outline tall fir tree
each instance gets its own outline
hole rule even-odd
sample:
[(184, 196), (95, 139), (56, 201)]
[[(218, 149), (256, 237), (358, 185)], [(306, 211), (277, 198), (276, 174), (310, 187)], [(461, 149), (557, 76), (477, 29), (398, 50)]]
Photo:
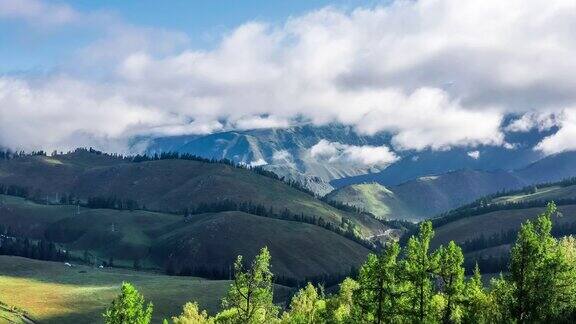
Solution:
[(431, 221), (426, 221), (420, 224), (418, 236), (409, 238), (406, 248), (405, 258), (402, 263), (402, 271), (408, 282), (407, 295), (411, 310), (408, 317), (414, 322), (428, 322), (432, 316), (431, 312), (433, 291), (433, 285), (432, 278), (435, 265), (429, 251), (430, 242), (434, 235)]

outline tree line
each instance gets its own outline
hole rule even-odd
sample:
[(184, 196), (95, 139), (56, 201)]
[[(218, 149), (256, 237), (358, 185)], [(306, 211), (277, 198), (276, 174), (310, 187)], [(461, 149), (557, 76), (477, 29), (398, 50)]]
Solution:
[(66, 261), (70, 259), (70, 256), (68, 252), (60, 248), (53, 242), (45, 240), (31, 240), (27, 238), (12, 236), (12, 234), (0, 227), (0, 255), (19, 256), (34, 259), (49, 261)]
[[(182, 323), (570, 323), (576, 321), (576, 239), (572, 237), (553, 238), (551, 217), (556, 211), (556, 205), (549, 203), (545, 212), (533, 221), (526, 221), (521, 227), (511, 250), (507, 273), (491, 279), (489, 285), (484, 285), (478, 265), (470, 278), (465, 277), (463, 251), (454, 241), (433, 251), (429, 247), (434, 234), (431, 221), (421, 223), (417, 234), (411, 237), (402, 249), (398, 243), (390, 243), (379, 254), (370, 254), (355, 278), (347, 278), (340, 283), (338, 292), (328, 295), (323, 288), (308, 284), (293, 296), (288, 306), (283, 308), (273, 303), (273, 275), (269, 268), (270, 254), (264, 247), (247, 268), (240, 255), (234, 265), (234, 278), (222, 303), (222, 311), (212, 316), (202, 309), (193, 301), (185, 305), (181, 314), (163, 322)], [(154, 305), (146, 301), (131, 284), (125, 283), (121, 292), (104, 314), (105, 323), (150, 323)]]

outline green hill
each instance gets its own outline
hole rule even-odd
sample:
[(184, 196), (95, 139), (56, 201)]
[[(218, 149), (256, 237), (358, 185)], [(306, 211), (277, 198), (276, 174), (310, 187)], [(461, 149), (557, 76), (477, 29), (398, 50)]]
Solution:
[(387, 228), (378, 221), (368, 216), (349, 213), (337, 209), (321, 201), (278, 180), (258, 174), (249, 170), (222, 163), (210, 163), (192, 160), (174, 159), (135, 162), (103, 154), (91, 153), (83, 149), (72, 153), (54, 156), (26, 156), (13, 159), (0, 161), (0, 185), (15, 185), (26, 188), (30, 196), (38, 200), (59, 201), (62, 196), (71, 194), (86, 201), (89, 197), (112, 197), (134, 201), (150, 210), (169, 212), (180, 212), (186, 208), (194, 208), (202, 204), (213, 204), (227, 201), (259, 203), (267, 208), (272, 207), (277, 214), (287, 209), (294, 214), (302, 214), (310, 217), (321, 218), (339, 228), (345, 219), (354, 224), (363, 237), (367, 237), (383, 233)]
[(428, 176), (409, 181), (396, 186), (386, 187), (375, 184), (368, 184), (352, 185), (341, 188), (328, 195), (327, 198), (356, 206), (381, 217), (386, 217), (391, 219), (418, 220), (429, 218), (475, 200), (480, 197), (506, 189), (523, 187), (525, 183), (512, 173), (501, 171), (490, 172), (470, 170), (461, 170), (435, 176)]
[(273, 257), (272, 266), (275, 274), (288, 280), (302, 280), (306, 278), (324, 278), (345, 275), (364, 261), (368, 250), (354, 241), (318, 226), (297, 222), (262, 217), (240, 212), (227, 212), (192, 215), (186, 218), (176, 215), (136, 210), (124, 211), (109, 209), (90, 209), (67, 205), (42, 205), (17, 197), (0, 195), (0, 211), (2, 215), (2, 225), (15, 235), (35, 239), (47, 239), (61, 244), (75, 256), (81, 258), (85, 249), (100, 260), (107, 261), (112, 257), (116, 266), (131, 267), (137, 258), (145, 267), (165, 269), (171, 259), (177, 271), (189, 271), (207, 276), (227, 277), (227, 271), (237, 255), (241, 254), (250, 259), (264, 246), (268, 246)]
[[(118, 293), (123, 281), (132, 282), (144, 296), (154, 304), (153, 323), (160, 323), (163, 319), (180, 313), (182, 305), (188, 301), (195, 300), (203, 307), (214, 313), (220, 309), (220, 300), (226, 293), (230, 285), (230, 281), (222, 280), (208, 280), (192, 277), (176, 277), (116, 269), (101, 269), (78, 265), (69, 267), (61, 263), (33, 260), (19, 257), (0, 256), (0, 300), (25, 311), (32, 320), (39, 323), (56, 323), (60, 324), (75, 323), (102, 323), (102, 313)], [(276, 284), (275, 291), (276, 302), (284, 303), (293, 290)], [(14, 315), (0, 312), (0, 322), (5, 323), (1, 315)]]
[(511, 192), (494, 195), (482, 198), (471, 204), (461, 207), (432, 220), (435, 227), (436, 235), (431, 244), (434, 248), (451, 240), (461, 244), (470, 260), (478, 260), (487, 267), (496, 269), (498, 262), (502, 266), (507, 258), (511, 245), (514, 241), (521, 224), (530, 219), (534, 219), (544, 211), (546, 203), (550, 201), (555, 201), (559, 204), (558, 208), (559, 212), (553, 219), (553, 232), (554, 236), (576, 235), (576, 185), (572, 179), (555, 183), (538, 185)]
[(363, 184), (356, 184), (348, 186), (335, 190), (326, 196), (326, 199), (339, 202), (348, 205), (353, 206), (370, 213), (380, 219), (393, 219), (412, 220), (418, 218), (406, 203), (405, 203), (393, 192), (387, 188), (377, 183), (365, 183)]

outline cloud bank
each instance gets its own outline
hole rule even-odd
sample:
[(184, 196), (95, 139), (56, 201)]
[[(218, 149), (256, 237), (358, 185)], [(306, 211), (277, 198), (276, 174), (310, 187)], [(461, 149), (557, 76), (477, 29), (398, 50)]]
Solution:
[[(549, 154), (576, 148), (571, 139), (576, 133), (576, 40), (576, 2), (569, 0), (507, 0), (436, 0), (398, 1), (388, 5), (344, 11), (326, 8), (291, 18), (281, 25), (270, 25), (263, 22), (248, 22), (226, 33), (215, 48), (208, 50), (188, 48), (185, 35), (178, 32), (130, 25), (102, 15), (90, 20), (93, 29), (96, 21), (116, 21), (106, 26), (107, 31), (87, 47), (78, 49), (78, 59), (45, 75), (0, 76), (0, 145), (20, 149), (68, 149), (80, 145), (94, 145), (109, 150), (126, 150), (130, 138), (137, 135), (203, 134), (228, 129), (280, 127), (303, 121), (321, 125), (334, 122), (350, 125), (360, 134), (390, 133), (395, 150), (447, 149), (455, 146), (506, 145), (503, 132), (524, 131), (537, 126), (541, 114), (549, 115), (560, 130), (535, 147)], [(38, 1), (26, 0), (24, 6), (15, 1), (4, 2), (0, 9), (0, 19), (18, 19), (31, 24), (41, 5), (60, 13), (44, 23), (78, 26), (78, 16), (94, 16), (89, 13), (80, 13), (68, 6), (57, 7)], [(338, 155), (362, 163), (377, 163), (394, 157), (382, 148), (361, 149), (324, 143), (326, 151), (333, 145)], [(510, 125), (502, 125), (505, 116), (512, 113), (522, 116)]]

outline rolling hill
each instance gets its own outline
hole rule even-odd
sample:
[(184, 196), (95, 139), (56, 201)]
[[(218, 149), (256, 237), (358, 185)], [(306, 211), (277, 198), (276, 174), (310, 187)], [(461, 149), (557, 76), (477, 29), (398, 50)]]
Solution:
[(474, 203), (458, 208), (432, 220), (436, 234), (431, 243), (432, 248), (447, 243), (452, 240), (461, 244), (470, 262), (479, 261), (480, 265), (492, 270), (503, 270), (511, 245), (514, 241), (521, 224), (530, 219), (534, 219), (545, 210), (546, 202), (555, 201), (559, 203), (558, 214), (553, 217), (553, 227), (552, 232), (555, 236), (576, 235), (576, 184), (573, 178), (561, 182), (534, 186), (513, 192), (503, 193), (482, 198)]
[(337, 209), (315, 198), (280, 181), (248, 170), (223, 163), (209, 163), (195, 160), (169, 159), (135, 162), (117, 157), (77, 149), (75, 152), (55, 156), (31, 155), (0, 161), (0, 183), (7, 186), (12, 185), (26, 188), (29, 194), (37, 200), (56, 202), (66, 195), (71, 195), (85, 201), (91, 197), (111, 197), (136, 201), (138, 205), (148, 210), (182, 213), (183, 209), (193, 209), (203, 204), (216, 204), (230, 201), (238, 203), (249, 203), (262, 205), (267, 209), (272, 207), (275, 213), (280, 213), (286, 210), (293, 214), (316, 218), (340, 227), (344, 219), (355, 225), (358, 234), (365, 237), (381, 234), (387, 229), (382, 223), (366, 215), (354, 214)]
[(47, 239), (60, 244), (74, 256), (80, 259), (85, 250), (98, 260), (106, 261), (113, 257), (115, 266), (132, 267), (134, 260), (138, 260), (144, 267), (165, 270), (169, 262), (173, 263), (174, 271), (195, 273), (210, 277), (228, 277), (229, 268), (238, 254), (250, 259), (264, 246), (268, 246), (272, 256), (272, 269), (277, 276), (292, 282), (310, 278), (319, 279), (346, 275), (363, 262), (369, 251), (358, 243), (318, 226), (298, 222), (267, 218), (240, 212), (224, 212), (184, 216), (137, 210), (132, 211), (80, 208), (70, 205), (42, 205), (17, 197), (0, 195), (0, 212), (2, 216), (2, 227), (9, 228), (11, 235), (36, 239)]

